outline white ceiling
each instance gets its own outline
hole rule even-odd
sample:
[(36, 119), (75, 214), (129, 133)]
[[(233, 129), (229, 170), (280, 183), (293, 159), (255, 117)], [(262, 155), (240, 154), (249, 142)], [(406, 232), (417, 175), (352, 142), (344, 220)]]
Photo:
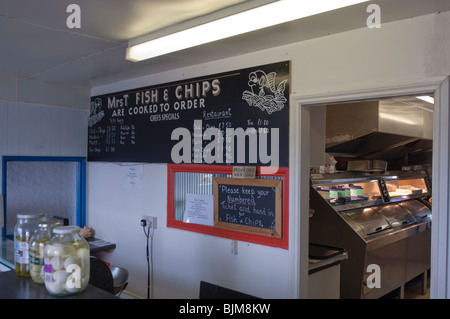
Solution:
[[(268, 42), (272, 47), (339, 32), (364, 27), (368, 14), (366, 8), (370, 2), (342, 9), (274, 27), (269, 30), (263, 30), (202, 46), (185, 50), (149, 60), (135, 63), (125, 60), (125, 52), (129, 40), (151, 32), (168, 33), (180, 28), (270, 2), (275, 0), (91, 0), (0, 0), (0, 74), (18, 76), (46, 82), (54, 82), (85, 86), (101, 85), (127, 78), (149, 74), (241, 54), (266, 48)], [(450, 0), (379, 0), (372, 3), (380, 4), (382, 23), (409, 18), (431, 13), (450, 10)], [(66, 12), (67, 6), (72, 3), (79, 4), (81, 11), (81, 29), (68, 29), (66, 22), (70, 13)]]

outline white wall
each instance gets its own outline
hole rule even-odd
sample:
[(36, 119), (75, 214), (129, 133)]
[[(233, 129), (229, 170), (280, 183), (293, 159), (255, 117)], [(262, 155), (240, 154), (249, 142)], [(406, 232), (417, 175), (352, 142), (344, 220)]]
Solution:
[(87, 150), (87, 123), (88, 113), (87, 109), (89, 105), (83, 110), (58, 107), (39, 104), (31, 104), (20, 102), (6, 102), (0, 100), (0, 157), (5, 155), (14, 156), (86, 156)]
[(127, 290), (146, 298), (147, 267), (146, 260), (146, 238), (139, 223), (143, 215), (156, 216), (158, 225), (153, 237), (154, 249), (154, 298), (198, 298), (200, 279), (233, 287), (252, 294), (270, 297), (270, 293), (266, 292), (267, 287), (273, 287), (273, 294), (288, 298), (290, 285), (285, 275), (289, 270), (289, 264), (286, 259), (287, 251), (238, 242), (238, 255), (231, 254), (231, 240), (203, 235), (166, 227), (167, 185), (167, 166), (163, 164), (144, 164), (144, 177), (141, 189), (131, 190), (124, 186), (124, 173), (128, 164), (100, 163), (89, 163), (88, 173), (89, 179), (88, 185), (89, 191), (88, 205), (90, 213), (87, 223), (96, 229), (96, 236), (114, 241), (118, 247), (111, 253), (103, 253), (98, 256), (116, 265), (127, 268), (130, 272), (129, 286)]
[[(32, 104), (14, 101), (4, 101), (0, 100), (0, 159), (4, 156), (74, 156), (85, 157), (87, 154), (87, 135), (88, 103), (85, 110), (51, 106), (40, 104)], [(0, 210), (0, 229), (3, 225), (3, 219), (2, 210)], [(3, 172), (0, 167), (0, 182), (3, 178)], [(0, 186), (0, 195), (5, 192)], [(4, 203), (0, 201), (0, 206)], [(41, 100), (45, 100), (44, 96)]]
[(80, 86), (45, 82), (16, 75), (0, 73), (0, 157), (5, 155), (16, 156), (87, 156), (87, 119), (89, 114), (90, 98), (90, 88), (86, 86)]
[[(265, 298), (293, 298), (305, 296), (304, 290), (307, 273), (305, 269), (307, 225), (298, 223), (299, 206), (292, 201), (290, 209), (290, 249), (284, 250), (239, 242), (239, 254), (234, 256), (230, 252), (231, 240), (166, 228), (167, 173), (165, 165), (149, 164), (144, 166), (143, 189), (138, 191), (123, 190), (123, 167), (117, 164), (105, 163), (89, 163), (88, 180), (88, 224), (96, 229), (98, 236), (116, 243), (117, 249), (110, 254), (104, 253), (102, 257), (114, 264), (126, 267), (130, 272), (130, 282), (128, 290), (145, 298), (146, 293), (145, 238), (139, 226), (140, 215), (150, 214), (158, 217), (158, 227), (154, 236), (154, 298), (198, 298), (199, 281), (204, 280)], [(133, 79), (93, 89), (92, 95), (102, 94), (200, 76), (257, 65), (287, 60), (292, 60), (291, 77), (291, 94), (302, 96), (326, 94), (377, 88), (382, 93), (391, 86), (429, 81), (450, 75), (450, 13), (446, 12), (382, 25), (381, 29), (361, 29), (267, 50), (141, 78)], [(291, 131), (300, 123), (299, 118), (291, 118)], [(290, 189), (290, 196), (296, 196), (297, 189)], [(301, 246), (301, 261), (296, 257)], [(291, 151), (297, 146), (291, 144)], [(291, 175), (291, 180), (299, 177)]]
[(60, 83), (49, 82), (45, 82), (31, 78), (27, 78), (15, 75), (0, 73), (0, 100), (10, 102), (30, 103), (38, 105), (43, 105), (61, 107), (65, 107), (88, 110), (89, 104), (90, 88), (86, 86), (69, 85)]

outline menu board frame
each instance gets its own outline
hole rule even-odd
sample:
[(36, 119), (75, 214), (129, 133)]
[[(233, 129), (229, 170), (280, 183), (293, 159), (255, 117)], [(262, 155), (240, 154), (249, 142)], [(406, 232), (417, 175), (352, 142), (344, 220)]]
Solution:
[[(280, 237), (272, 236), (255, 231), (249, 232), (245, 229), (241, 227), (237, 228), (209, 226), (200, 224), (186, 223), (175, 218), (175, 191), (178, 187), (175, 176), (178, 172), (216, 174), (232, 177), (233, 166), (225, 165), (182, 164), (167, 164), (168, 177), (167, 188), (167, 227), (203, 234), (240, 241), (285, 249), (289, 249), (289, 167), (279, 167), (277, 171), (269, 174), (264, 172), (263, 167), (256, 167), (256, 176), (261, 177), (265, 176), (272, 177), (281, 182), (282, 192), (282, 197), (279, 202), (281, 205), (281, 218), (278, 224), (281, 228), (279, 231)], [(257, 178), (256, 180), (273, 180), (267, 179)]]
[(91, 97), (91, 107), (88, 123), (88, 161), (194, 164), (269, 166), (288, 166), (289, 154), (290, 61), (278, 62), (194, 78), (111, 93)]

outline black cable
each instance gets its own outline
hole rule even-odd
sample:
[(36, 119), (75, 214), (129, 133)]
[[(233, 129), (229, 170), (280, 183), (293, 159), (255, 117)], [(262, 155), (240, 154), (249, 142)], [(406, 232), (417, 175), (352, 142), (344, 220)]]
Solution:
[[(153, 276), (153, 253), (153, 233), (149, 227), (147, 233), (146, 230), (147, 225), (146, 224), (143, 228), (144, 233), (147, 239), (146, 251), (147, 265), (147, 299), (149, 299), (153, 297), (151, 291), (153, 288), (153, 284), (152, 280)], [(149, 239), (151, 236), (151, 245), (149, 250)]]
[(147, 239), (146, 251), (147, 265), (147, 299), (150, 299), (150, 273), (149, 254), (149, 231), (147, 234), (146, 230), (146, 226), (143, 226), (143, 230), (145, 235)]

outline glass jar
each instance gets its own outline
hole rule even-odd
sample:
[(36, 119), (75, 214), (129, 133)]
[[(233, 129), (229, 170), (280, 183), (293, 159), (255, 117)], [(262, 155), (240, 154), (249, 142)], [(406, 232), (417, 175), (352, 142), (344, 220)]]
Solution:
[(15, 271), (19, 276), (30, 277), (29, 250), (29, 242), (31, 238), (35, 233), (38, 229), (38, 222), (46, 217), (46, 213), (42, 213), (30, 214), (17, 214), (17, 222), (14, 229), (14, 257)]
[(61, 296), (79, 293), (83, 291), (87, 286), (89, 282), (90, 272), (90, 252), (88, 243), (79, 233), (81, 229), (76, 226), (61, 226), (53, 229), (54, 235), (44, 248), (44, 282), (47, 290), (51, 295)]
[(53, 235), (53, 229), (58, 226), (62, 226), (62, 221), (56, 220), (46, 220), (38, 223), (39, 230), (31, 237), (29, 245), (29, 253), (30, 271), (30, 275), (33, 281), (40, 284), (44, 284), (44, 249), (47, 243), (49, 242)]

